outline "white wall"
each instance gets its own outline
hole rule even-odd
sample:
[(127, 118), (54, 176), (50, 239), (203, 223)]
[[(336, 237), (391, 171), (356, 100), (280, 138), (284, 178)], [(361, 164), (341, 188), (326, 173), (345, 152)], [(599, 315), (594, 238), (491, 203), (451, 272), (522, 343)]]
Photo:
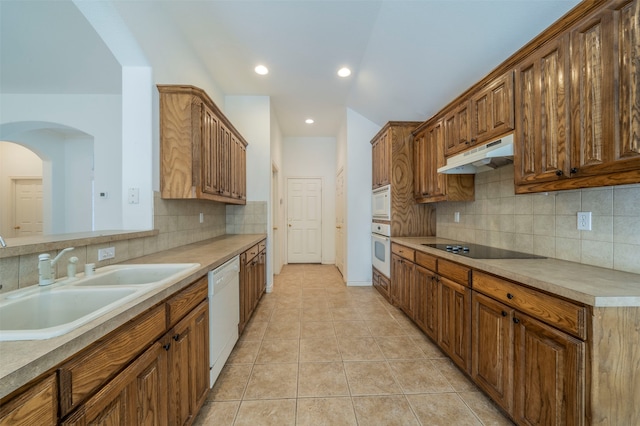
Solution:
[(276, 182), (272, 178), (271, 195), (271, 200), (268, 205), (272, 219), (272, 228), (273, 238), (271, 239), (273, 256), (271, 256), (272, 270), (274, 274), (279, 274), (284, 262), (284, 251), (286, 232), (284, 225), (284, 185), (282, 151), (283, 153), (283, 138), (276, 114), (272, 104), (271, 109), (271, 152), (272, 174), (275, 167), (277, 177)]
[(372, 171), (370, 139), (380, 130), (379, 126), (351, 109), (347, 109), (346, 140), (345, 174), (346, 182), (346, 242), (346, 261), (347, 285), (371, 285), (372, 272), (371, 267), (371, 175)]
[[(335, 166), (336, 152), (336, 139), (329, 137), (313, 137), (299, 138), (285, 137), (283, 145), (283, 170), (284, 178), (317, 177), (322, 178), (322, 264), (335, 264), (335, 184), (336, 170)], [(282, 193), (285, 200), (286, 200), (286, 193)]]
[[(96, 192), (105, 191), (109, 193), (109, 199), (96, 199), (94, 216), (95, 230), (122, 229), (123, 225), (122, 210), (122, 107), (120, 95), (41, 95), (3, 94), (0, 98), (0, 139), (14, 141), (17, 135), (24, 135), (29, 125), (33, 129), (50, 128), (54, 129), (71, 128), (74, 134), (82, 133), (93, 140), (94, 184)], [(51, 142), (61, 138), (60, 134), (51, 134)], [(58, 155), (64, 157), (64, 150), (55, 155), (51, 154), (50, 159)], [(52, 172), (55, 178), (56, 171), (54, 162)], [(56, 195), (55, 200), (65, 200)], [(55, 188), (62, 191), (65, 189)]]

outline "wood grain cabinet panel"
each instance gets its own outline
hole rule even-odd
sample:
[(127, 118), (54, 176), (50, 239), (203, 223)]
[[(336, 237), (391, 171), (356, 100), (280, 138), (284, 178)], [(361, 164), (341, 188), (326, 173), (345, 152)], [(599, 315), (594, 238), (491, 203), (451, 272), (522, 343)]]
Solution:
[(438, 342), (440, 346), (460, 368), (467, 372), (471, 372), (471, 289), (445, 278), (439, 278), (439, 306), (440, 320)]
[(168, 85), (157, 85), (160, 95), (160, 188), (162, 198), (173, 199), (204, 199), (232, 204), (246, 204), (246, 141), (202, 89), (192, 86)]
[(483, 143), (509, 132), (514, 129), (514, 104), (513, 81), (513, 72), (510, 71), (490, 83), (487, 87), (482, 89), (471, 98), (471, 141), (470, 145)]
[(438, 120), (424, 128), (418, 128), (414, 136), (414, 197), (417, 203), (426, 203), (444, 201), (473, 201), (475, 193), (474, 180), (474, 175), (453, 175), (437, 173), (437, 169), (445, 165), (444, 125), (442, 120)]
[(266, 241), (264, 240), (250, 248), (240, 255), (240, 318), (238, 327), (240, 335), (241, 334), (252, 315), (266, 289)]
[(0, 425), (4, 426), (53, 425), (57, 424), (58, 406), (58, 388), (55, 374), (51, 374), (33, 385), (29, 385), (25, 391), (7, 401), (3, 401), (0, 405)]
[(168, 328), (174, 325), (182, 318), (202, 302), (208, 295), (208, 279), (206, 275), (186, 288), (176, 295), (171, 298), (166, 302), (167, 310), (167, 328)]
[(390, 302), (391, 301), (389, 292), (390, 286), (390, 280), (376, 269), (372, 267), (372, 284), (385, 299)]
[(391, 259), (391, 289), (390, 291), (392, 303), (404, 311), (409, 317), (413, 317), (411, 302), (413, 287), (414, 275), (415, 271), (413, 262), (401, 257), (396, 254), (392, 254)]
[(450, 156), (466, 149), (475, 144), (476, 140), (472, 135), (470, 112), (470, 103), (469, 99), (465, 99), (449, 113), (444, 116), (444, 130), (445, 152), (445, 156)]
[(514, 339), (515, 348), (514, 355), (515, 378), (514, 397), (514, 419), (521, 425), (583, 425), (586, 421), (584, 413), (585, 403), (585, 343), (517, 311), (513, 318), (515, 324)]
[(374, 189), (380, 186), (390, 184), (391, 199), (390, 214), (391, 236), (426, 236), (435, 234), (435, 209), (429, 205), (416, 203), (414, 195), (414, 140), (412, 132), (420, 123), (416, 122), (399, 122), (393, 121), (387, 123), (372, 139), (372, 185)]

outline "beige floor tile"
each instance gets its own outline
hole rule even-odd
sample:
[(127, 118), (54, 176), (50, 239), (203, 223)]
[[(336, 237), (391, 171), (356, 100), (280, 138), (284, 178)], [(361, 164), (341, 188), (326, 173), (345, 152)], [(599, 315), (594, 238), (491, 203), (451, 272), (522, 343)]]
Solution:
[(300, 321), (301, 317), (301, 301), (298, 300), (300, 307), (281, 307), (279, 306), (275, 309), (271, 318), (271, 322)]
[(325, 321), (314, 321), (312, 322), (301, 322), (301, 332), (300, 337), (303, 339), (307, 338), (336, 337), (333, 322)]
[(420, 336), (410, 336), (414, 342), (425, 354), (429, 359), (440, 358), (445, 358), (447, 357), (430, 338), (425, 335)]
[(491, 400), (481, 392), (462, 392), (458, 394), (467, 405), (480, 419), (485, 426), (509, 426), (514, 424), (497, 408)]
[(286, 340), (282, 339), (275, 339), (271, 340), (264, 340), (261, 346), (256, 359), (256, 363), (293, 363), (298, 362), (299, 350), (299, 340), (297, 339)]
[(236, 419), (235, 426), (280, 426), (295, 425), (296, 409), (296, 399), (279, 399), (276, 400), (243, 401), (238, 411)]
[(297, 386), (298, 364), (256, 364), (253, 369), (245, 393), (244, 399), (262, 399), (285, 398), (296, 398)]
[(239, 340), (230, 354), (227, 360), (227, 364), (241, 364), (252, 363), (255, 361), (261, 342), (257, 340)]
[(405, 330), (394, 320), (390, 321), (368, 321), (367, 325), (373, 336), (401, 336), (406, 335)]
[(266, 329), (264, 337), (265, 340), (270, 339), (298, 339), (300, 335), (300, 322), (296, 321), (270, 321), (270, 322)]
[(317, 397), (340, 396), (349, 396), (349, 390), (342, 362), (323, 362), (319, 363), (299, 363), (298, 391), (298, 397)]
[(368, 328), (365, 321), (335, 321), (334, 326), (337, 337), (370, 337), (371, 333)]
[(338, 361), (342, 360), (341, 354), (338, 348), (336, 337), (327, 337), (329, 338), (307, 339), (300, 339), (300, 362), (319, 362)]
[(353, 403), (357, 419), (359, 425), (377, 425), (394, 426), (419, 425), (418, 421), (412, 411), (404, 395), (391, 395), (389, 396), (380, 396), (358, 397), (353, 397)]
[(442, 358), (440, 359), (432, 359), (431, 361), (433, 364), (447, 380), (452, 386), (456, 392), (476, 392), (479, 390), (472, 381), (448, 358)]
[(396, 337), (374, 337), (384, 355), (388, 359), (424, 359), (427, 357), (424, 353), (413, 341), (409, 336), (400, 336)]
[(473, 413), (460, 398), (456, 393), (442, 393), (440, 394), (407, 395), (407, 398), (421, 423), (436, 426), (449, 426), (453, 425), (460, 426), (482, 426), (482, 424)]
[(375, 310), (375, 311), (365, 311), (358, 309), (359, 312), (362, 319), (366, 321), (390, 321), (394, 319), (391, 316), (386, 310), (380, 311)]
[(234, 420), (240, 404), (240, 401), (235, 401), (231, 402), (212, 402), (204, 404), (194, 421), (193, 426), (231, 426), (234, 424)]
[(401, 394), (402, 390), (395, 380), (389, 366), (386, 361), (377, 361), (375, 362), (345, 362), (344, 366), (350, 390), (352, 395), (372, 395)]
[(331, 310), (327, 307), (322, 307), (318, 306), (318, 307), (303, 308), (301, 317), (303, 322), (308, 322), (312, 321), (317, 322), (322, 321), (329, 322), (333, 320), (331, 313)]
[(269, 321), (256, 321), (254, 317), (245, 327), (242, 334), (240, 338), (244, 340), (261, 340), (263, 337)]
[(343, 361), (363, 361), (384, 360), (384, 356), (380, 350), (374, 338), (368, 337), (346, 337), (342, 338), (338, 338), (338, 345)]
[(213, 387), (208, 395), (208, 399), (212, 401), (221, 401), (238, 400), (242, 399), (243, 394), (250, 376), (253, 366), (252, 364), (227, 364), (222, 369)]
[(304, 398), (298, 399), (297, 408), (297, 426), (356, 426), (357, 424), (352, 402), (350, 398), (336, 397), (338, 398)]
[(362, 318), (357, 310), (350, 307), (342, 307), (340, 308), (332, 308), (331, 310), (333, 321), (353, 321), (362, 320)]
[(433, 365), (429, 360), (418, 360), (414, 361), (388, 361), (394, 376), (402, 388), (405, 394), (420, 393), (454, 392), (455, 391), (445, 378)]

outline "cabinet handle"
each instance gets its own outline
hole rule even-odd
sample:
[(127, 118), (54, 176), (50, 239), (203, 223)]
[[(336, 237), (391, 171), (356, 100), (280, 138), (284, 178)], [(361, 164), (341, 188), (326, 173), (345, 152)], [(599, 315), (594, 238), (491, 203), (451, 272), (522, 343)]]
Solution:
[(563, 171), (561, 170), (556, 170), (555, 174), (560, 177), (561, 176), (563, 175)]
[(475, 144), (477, 140), (476, 138), (472, 138), (471, 140), (472, 141), (470, 142)]
[(501, 314), (504, 318), (505, 317), (509, 314), (505, 311), (502, 311)]
[(574, 168), (576, 167), (570, 169), (570, 174), (576, 174), (578, 172), (578, 168)]
[(465, 139), (464, 144), (469, 145), (470, 143), (471, 142), (466, 140)]
[(170, 348), (171, 344), (169, 343), (166, 344), (162, 346), (167, 352)]
[(172, 337), (174, 341), (178, 341), (180, 339), (180, 335), (178, 334), (177, 334)]
[(517, 324), (521, 321), (519, 319), (514, 317), (513, 320), (514, 323)]
[(513, 299), (514, 297), (511, 293), (507, 293), (507, 298), (509, 299)]

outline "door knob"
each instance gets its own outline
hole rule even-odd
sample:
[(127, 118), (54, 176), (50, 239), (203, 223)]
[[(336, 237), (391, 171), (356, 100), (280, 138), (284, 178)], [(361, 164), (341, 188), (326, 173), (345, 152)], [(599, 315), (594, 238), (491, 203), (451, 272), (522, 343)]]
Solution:
[(19, 226), (15, 226), (14, 229), (17, 230), (21, 229), (21, 227)]
[(290, 224), (288, 224), (288, 227), (292, 227), (292, 225)]

